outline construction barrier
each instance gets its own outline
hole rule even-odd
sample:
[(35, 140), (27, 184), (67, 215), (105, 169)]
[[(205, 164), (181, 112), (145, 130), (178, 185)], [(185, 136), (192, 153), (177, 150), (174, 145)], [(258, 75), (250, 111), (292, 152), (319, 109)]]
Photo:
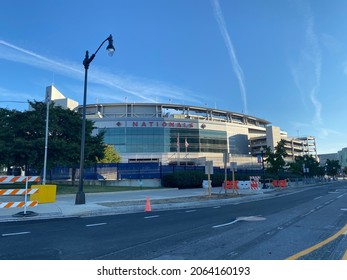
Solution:
[(25, 189), (0, 189), (0, 195), (5, 196), (5, 195), (9, 196), (14, 195), (24, 195), (25, 199), (24, 201), (16, 202), (0, 202), (0, 208), (20, 208), (24, 207), (24, 215), (26, 215), (26, 208), (28, 207), (32, 207), (37, 206), (38, 202), (36, 201), (27, 201), (27, 195), (29, 194), (33, 194), (37, 193), (40, 189), (28, 189), (28, 182), (36, 182), (40, 180), (40, 176), (0, 176), (0, 183), (4, 184), (20, 182), (25, 182), (26, 186)]
[[(239, 181), (235, 180), (237, 181), (230, 181), (223, 182), (223, 186), (222, 184), (223, 189), (258, 189), (260, 186), (260, 181), (253, 181), (255, 180), (249, 181)], [(232, 183), (234, 182), (234, 184)]]
[(254, 190), (255, 190), (259, 189), (260, 183), (260, 177), (258, 176), (250, 176), (250, 188)]
[(22, 201), (18, 202), (0, 202), (0, 208), (16, 208), (29, 207), (33, 207), (38, 205), (38, 202), (36, 201), (32, 201), (24, 202), (26, 201)]
[[(260, 180), (260, 176), (250, 176), (250, 180), (248, 181), (232, 181), (228, 180), (224, 182), (223, 181), (222, 188), (225, 189), (246, 189), (257, 190), (262, 188), (262, 185)], [(272, 180), (272, 183), (274, 187), (287, 187), (288, 185), (288, 181), (286, 180)], [(205, 181), (204, 179), (203, 183), (203, 187), (207, 189), (207, 180)]]
[(288, 185), (288, 184), (287, 180), (273, 180), (272, 184), (273, 184), (274, 187), (287, 187)]
[[(202, 185), (203, 188), (208, 188), (208, 180), (203, 180)], [(212, 186), (212, 180), (210, 180), (211, 188)]]
[(238, 181), (238, 185), (239, 189), (250, 189), (250, 181)]
[(0, 195), (6, 196), (5, 195), (11, 196), (14, 195), (18, 195), (33, 194), (38, 192), (38, 189), (0, 189)]
[(223, 182), (223, 188), (226, 189), (239, 189), (238, 185), (238, 181), (230, 181), (226, 180), (228, 181)]
[(34, 182), (39, 182), (40, 180), (40, 176), (0, 176), (0, 184), (8, 184), (17, 183)]

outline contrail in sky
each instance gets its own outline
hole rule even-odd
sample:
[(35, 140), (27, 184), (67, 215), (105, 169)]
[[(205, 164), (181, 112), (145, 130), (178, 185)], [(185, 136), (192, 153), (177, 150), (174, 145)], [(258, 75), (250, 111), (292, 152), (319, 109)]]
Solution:
[(322, 105), (317, 96), (320, 89), (321, 69), (322, 60), (318, 37), (314, 30), (314, 17), (309, 4), (300, 1), (299, 9), (304, 14), (306, 22), (304, 47), (300, 51), (299, 61), (296, 66), (290, 66), (295, 83), (303, 97), (309, 97), (310, 100), (315, 110), (315, 116), (314, 120), (315, 124), (322, 125), (322, 119), (321, 115)]
[(0, 44), (13, 50), (17, 52), (0, 51), (0, 58), (8, 60), (14, 61), (44, 69), (54, 69), (59, 70), (59, 72), (65, 71), (72, 72), (75, 74), (83, 74), (83, 71), (73, 66), (69, 66), (68, 64), (59, 62), (45, 57), (28, 50), (24, 49), (2, 40), (0, 40)]
[(226, 24), (221, 9), (220, 5), (218, 0), (211, 0), (214, 10), (215, 17), (217, 21), (226, 46), (228, 50), (233, 69), (238, 80), (242, 98), (244, 108), (243, 109), (244, 113), (247, 114), (247, 100), (246, 89), (244, 81), (244, 75), (241, 67), (238, 62), (234, 48), (228, 32)]
[(316, 119), (320, 124), (322, 121), (321, 114), (322, 106), (318, 99), (317, 98), (317, 91), (318, 93), (320, 87), (321, 67), (321, 53), (318, 41), (317, 36), (314, 31), (314, 19), (311, 13), (310, 14), (308, 20), (308, 24), (306, 32), (307, 40), (311, 48), (312, 60), (314, 69), (314, 73), (315, 79), (314, 84), (310, 92), (310, 97), (313, 104), (315, 108), (316, 114)]
[[(168, 100), (174, 96), (176, 100), (181, 100), (191, 102), (196, 102), (200, 98), (196, 96), (191, 91), (165, 83), (159, 81), (155, 81), (143, 78), (127, 76), (118, 76), (114, 74), (99, 70), (95, 67), (90, 74), (90, 81), (100, 85), (119, 90), (149, 102), (157, 102), (156, 97)], [(71, 78), (72, 77), (79, 80), (83, 80), (84, 75), (84, 71), (81, 65), (69, 62), (61, 62), (38, 54), (34, 52), (14, 45), (1, 39), (0, 42), (0, 60), (2, 59), (17, 62), (44, 70), (56, 72)], [(114, 99), (114, 93), (112, 98)]]

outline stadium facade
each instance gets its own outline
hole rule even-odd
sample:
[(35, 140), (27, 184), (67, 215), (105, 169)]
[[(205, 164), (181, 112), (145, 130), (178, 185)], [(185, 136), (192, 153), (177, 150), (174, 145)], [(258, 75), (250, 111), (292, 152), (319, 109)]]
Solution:
[[(214, 166), (224, 166), (223, 154), (227, 152), (230, 156), (230, 162), (236, 162), (239, 168), (257, 169), (261, 167), (260, 156), (267, 146), (274, 150), (279, 140), (285, 140), (288, 156), (287, 160), (292, 160), (298, 155), (308, 154), (317, 158), (315, 138), (311, 137), (296, 138), (288, 137), (287, 133), (263, 119), (243, 114), (210, 108), (196, 106), (156, 103), (112, 103), (108, 104), (90, 104), (86, 106), (86, 117), (95, 122), (96, 131), (105, 131), (105, 143), (114, 146), (115, 150), (120, 153), (123, 162), (159, 162), (163, 164), (184, 165), (204, 165), (206, 160), (213, 160)], [(82, 105), (75, 109), (82, 113)]]
[[(239, 168), (256, 169), (262, 168), (261, 157), (267, 146), (274, 150), (280, 140), (284, 140), (286, 149), (288, 154), (287, 161), (294, 160), (295, 156), (310, 155), (318, 160), (315, 138), (311, 136), (305, 137), (289, 137), (285, 131), (263, 119), (243, 114), (210, 108), (186, 105), (155, 103), (106, 103), (102, 104), (87, 104), (86, 109), (86, 117), (95, 122), (95, 133), (105, 131), (105, 144), (112, 145), (121, 156), (124, 163), (133, 162), (159, 162), (165, 165), (169, 164), (178, 165), (204, 165), (207, 160), (212, 160), (215, 166), (224, 166), (224, 154), (229, 153), (229, 162), (236, 162)], [(52, 85), (46, 88), (46, 95), (57, 105), (82, 113), (82, 107), (75, 101), (66, 97)]]

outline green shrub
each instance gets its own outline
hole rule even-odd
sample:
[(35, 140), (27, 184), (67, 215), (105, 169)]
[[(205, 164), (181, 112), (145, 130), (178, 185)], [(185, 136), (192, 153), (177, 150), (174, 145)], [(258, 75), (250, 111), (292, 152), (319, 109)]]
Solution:
[(197, 188), (202, 187), (202, 182), (204, 179), (205, 175), (203, 172), (199, 171), (178, 171), (170, 174), (164, 175), (162, 179), (162, 184), (164, 187), (173, 188)]

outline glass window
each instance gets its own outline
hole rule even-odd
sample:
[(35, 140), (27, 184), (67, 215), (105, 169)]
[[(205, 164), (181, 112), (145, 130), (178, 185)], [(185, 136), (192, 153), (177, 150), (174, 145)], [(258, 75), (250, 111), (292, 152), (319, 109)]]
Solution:
[(227, 135), (225, 131), (205, 130), (182, 128), (131, 127), (133, 128), (113, 128), (103, 129), (105, 132), (104, 142), (107, 144), (113, 145), (117, 151), (125, 153), (139, 153), (144, 152), (148, 153), (155, 152), (177, 152), (178, 150), (177, 141), (179, 141), (179, 148), (181, 152), (204, 152), (221, 153), (227, 151)]

